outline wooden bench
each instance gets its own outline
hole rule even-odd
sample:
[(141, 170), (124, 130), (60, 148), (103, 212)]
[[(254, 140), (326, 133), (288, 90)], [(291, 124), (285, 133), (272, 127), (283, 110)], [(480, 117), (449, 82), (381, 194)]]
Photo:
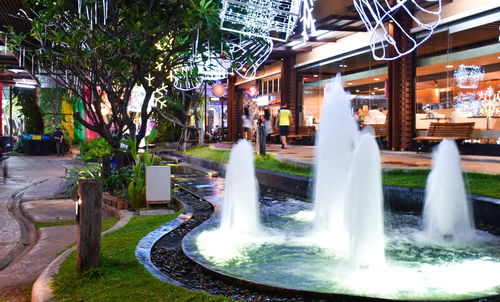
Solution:
[(365, 124), (362, 126), (364, 130), (365, 127), (372, 127), (375, 133), (374, 135), (380, 148), (380, 149), (384, 149), (384, 141), (387, 141), (388, 133), (388, 125), (386, 124)]
[(464, 140), (472, 139), (472, 133), (474, 128), (475, 122), (468, 122), (466, 123), (431, 123), (429, 127), (428, 132), (426, 136), (419, 136), (412, 139), (422, 143), (417, 151), (418, 154), (425, 147), (427, 146), (426, 150), (429, 150), (434, 144), (438, 143), (444, 139), (451, 139), (456, 141), (459, 143), (463, 143)]
[(288, 137), (291, 140), (296, 143), (313, 143), (313, 139), (315, 135), (316, 130), (314, 126), (299, 126), (298, 130), (296, 134), (289, 134)]

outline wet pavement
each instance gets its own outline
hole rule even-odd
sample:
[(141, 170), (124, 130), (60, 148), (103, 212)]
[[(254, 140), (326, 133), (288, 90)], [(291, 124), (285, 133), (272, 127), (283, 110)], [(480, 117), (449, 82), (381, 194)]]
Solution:
[(5, 299), (10, 289), (32, 283), (47, 264), (61, 251), (75, 240), (75, 226), (66, 226), (43, 228), (38, 230), (34, 229), (33, 222), (61, 221), (74, 219), (75, 207), (72, 201), (63, 199), (55, 200), (49, 200), (58, 197), (64, 197), (66, 190), (64, 179), (66, 169), (80, 165), (79, 161), (73, 159), (73, 155), (69, 154), (64, 157), (48, 156), (12, 156), (5, 161), (8, 168), (8, 177), (0, 179), (0, 300)]

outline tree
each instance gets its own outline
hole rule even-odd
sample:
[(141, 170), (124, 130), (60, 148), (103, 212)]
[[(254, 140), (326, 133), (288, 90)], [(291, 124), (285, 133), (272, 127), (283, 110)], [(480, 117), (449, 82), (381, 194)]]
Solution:
[(44, 134), (44, 125), (41, 110), (37, 103), (37, 100), (35, 92), (33, 89), (28, 90), (24, 89), (16, 88), (14, 90), (14, 96), (17, 97), (17, 102), (20, 107), (20, 112), (24, 117), (25, 127), (24, 132), (28, 134)]
[[(107, 140), (116, 151), (120, 148), (120, 142), (126, 132), (136, 134), (135, 114), (127, 110), (129, 100), (132, 90), (136, 84), (141, 84), (145, 90), (144, 100), (141, 107), (140, 118), (141, 122), (137, 137), (138, 142), (145, 136), (147, 122), (151, 114), (148, 109), (152, 94), (161, 85), (171, 85), (174, 79), (174, 73), (187, 64), (194, 46), (203, 55), (205, 44), (196, 41), (210, 41), (214, 45), (224, 45), (218, 22), (219, 3), (212, 0), (111, 0), (107, 1), (87, 0), (78, 1), (83, 4), (79, 8), (76, 0), (28, 0), (26, 17), (33, 23), (31, 31), (28, 36), (10, 31), (11, 40), (20, 48), (24, 48), (49, 76), (81, 98), (84, 104), (86, 119), (76, 112), (74, 117), (87, 128), (94, 131)], [(104, 115), (105, 110), (110, 112), (109, 119)]]

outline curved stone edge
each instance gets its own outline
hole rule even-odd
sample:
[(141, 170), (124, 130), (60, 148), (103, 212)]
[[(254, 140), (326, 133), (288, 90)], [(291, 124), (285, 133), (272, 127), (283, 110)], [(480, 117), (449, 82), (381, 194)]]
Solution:
[[(74, 251), (76, 250), (76, 246), (73, 246), (65, 251), (50, 263), (42, 272), (33, 285), (31, 299), (32, 302), (49, 302), (56, 301), (53, 297), (53, 291), (50, 285), (51, 285), (53, 278), (59, 271), (60, 266), (65, 259)], [(111, 212), (116, 216), (117, 214), (120, 219), (113, 227), (101, 234), (101, 236), (111, 233), (121, 228), (127, 224), (133, 215), (133, 212), (127, 211), (120, 211), (103, 204), (103, 208)]]
[(176, 286), (191, 290), (196, 290), (167, 276), (157, 267), (151, 262), (151, 252), (156, 243), (167, 234), (177, 228), (189, 221), (193, 215), (192, 211), (181, 214), (175, 219), (161, 226), (148, 234), (140, 240), (136, 248), (135, 254), (138, 261), (156, 278), (162, 281), (167, 282)]

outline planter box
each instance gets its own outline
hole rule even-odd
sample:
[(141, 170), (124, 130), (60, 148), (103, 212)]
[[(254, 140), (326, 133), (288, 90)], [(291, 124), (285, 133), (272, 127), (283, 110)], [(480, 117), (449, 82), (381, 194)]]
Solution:
[(106, 192), (104, 192), (103, 195), (103, 201), (106, 205), (119, 209), (128, 209), (128, 204), (127, 200), (122, 199), (115, 197), (110, 194)]

